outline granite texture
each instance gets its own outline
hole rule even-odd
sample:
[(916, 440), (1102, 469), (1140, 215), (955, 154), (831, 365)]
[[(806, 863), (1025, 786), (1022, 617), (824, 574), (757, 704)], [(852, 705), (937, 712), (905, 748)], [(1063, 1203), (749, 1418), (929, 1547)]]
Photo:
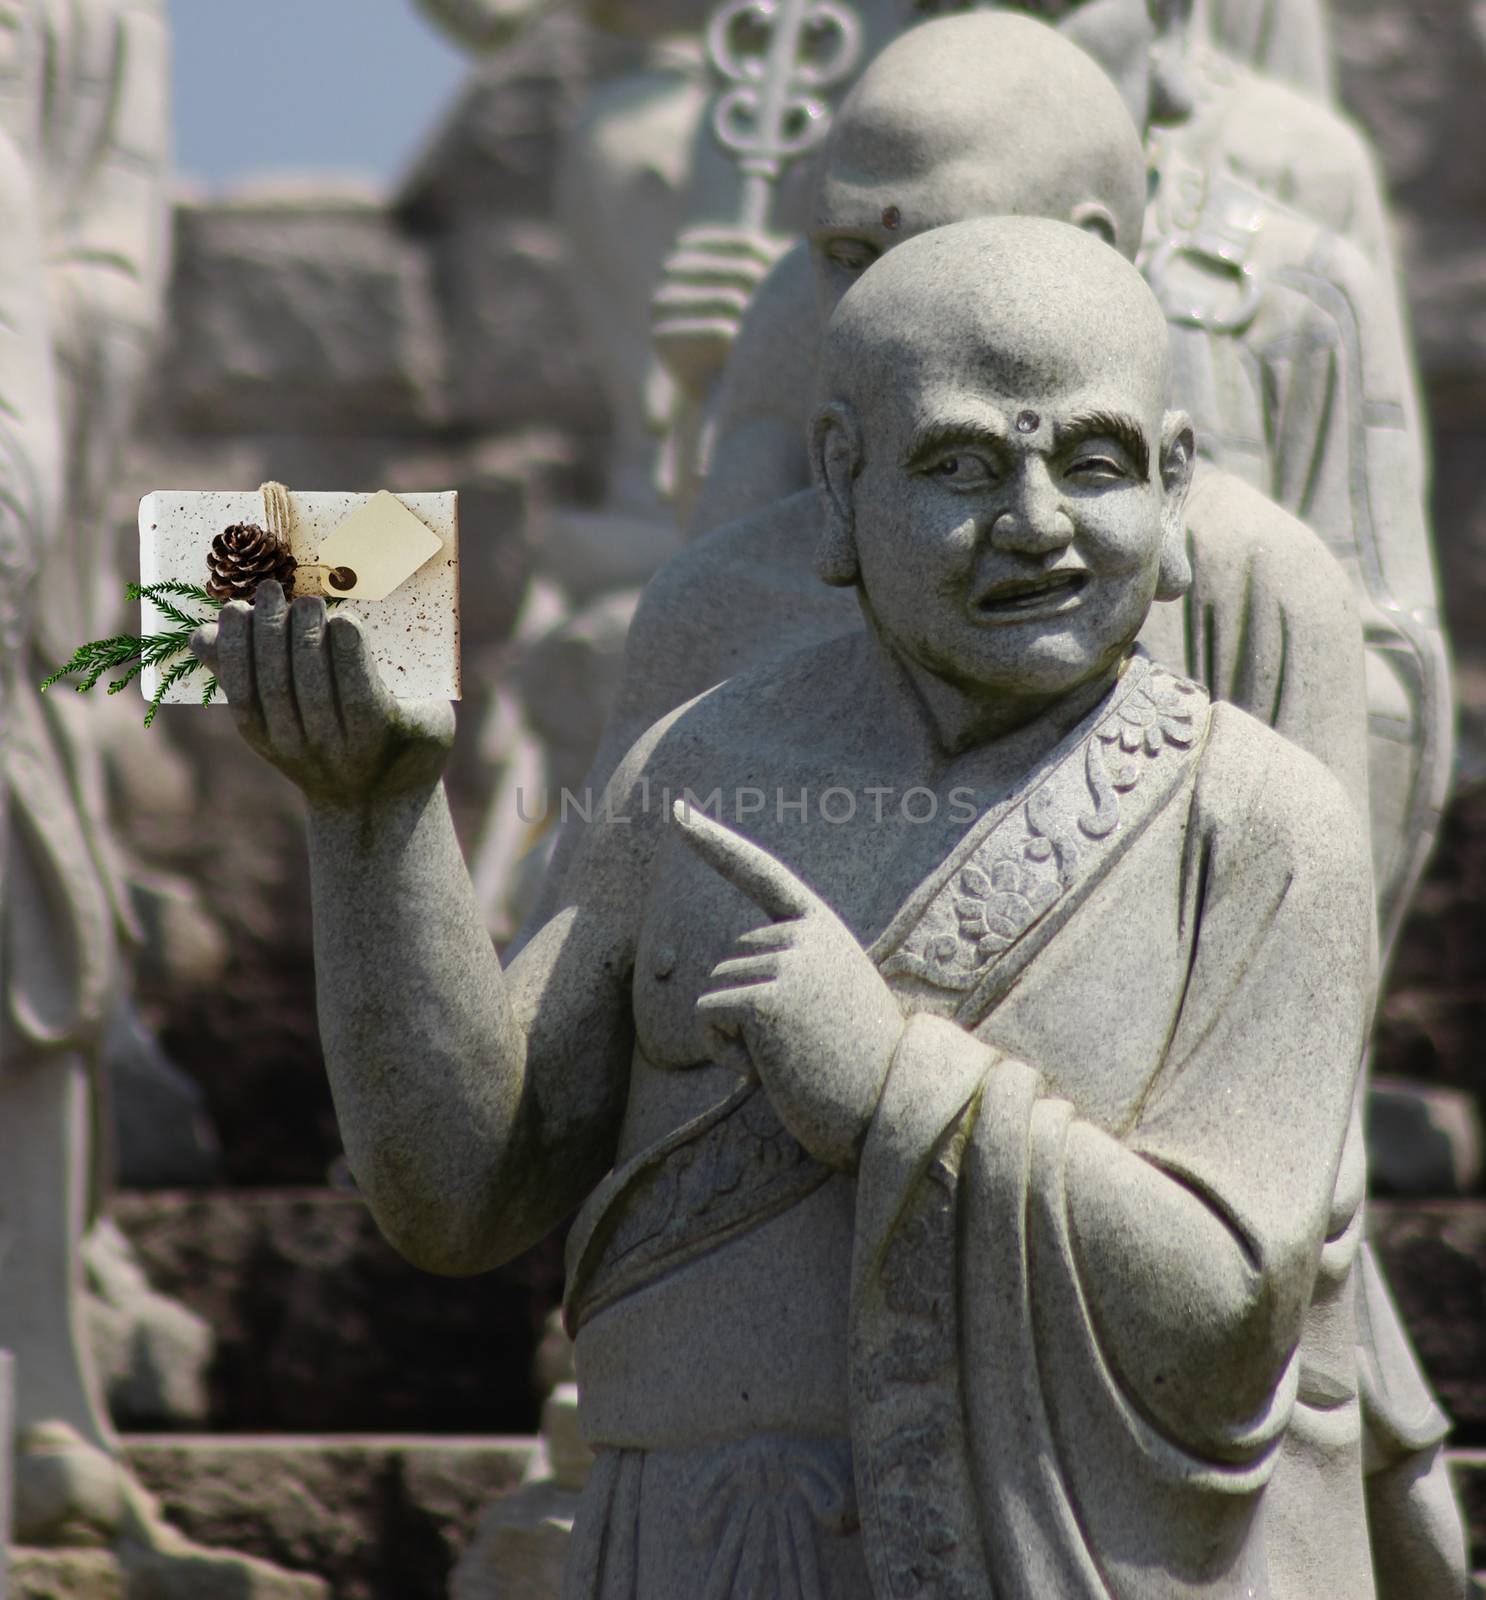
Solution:
[[(1425, 452), (1379, 188), (1357, 132), (1330, 112), (1202, 47), (1154, 49), (1138, 28), (1119, 30), (1120, 5), (1071, 10), (1061, 37), (1026, 19), (991, 15), (948, 18), (911, 31), (877, 57), (842, 109), (825, 155), (806, 241), (777, 266), (740, 333), (718, 396), (714, 445), (692, 527), (714, 528), (805, 485), (804, 438), (820, 319), (866, 262), (926, 226), (994, 211), (1030, 211), (1103, 226), (1122, 217), (1116, 235), (1139, 260), (1171, 323), (1175, 399), (1192, 413), (1200, 457), (1258, 489), (1312, 530), (1351, 577), (1367, 643), (1368, 766), (1338, 772), (1369, 799), (1384, 945), (1390, 947), (1437, 830), (1451, 771), (1451, 695), (1425, 505)], [(1072, 44), (1082, 45), (1122, 89), (1129, 116), (1114, 105), (1068, 129), (1056, 115), (1067, 101), (1103, 105), (1082, 79), (1098, 71)], [(1162, 111), (1161, 75), (1178, 63), (1184, 80), (1183, 109)], [(1128, 118), (1142, 130), (1147, 153), (1137, 155)], [(1021, 156), (1023, 136), (1039, 154), (1035, 163)]]
[[(490, 950), (438, 783), (453, 733), (447, 706), (391, 702), (370, 671), (355, 622), (299, 600), (292, 646), (273, 586), (198, 636), (244, 738), (307, 794), (322, 1032), (347, 1155), (381, 1228), (415, 1263), (449, 1274), (481, 1270), (532, 1242), (595, 1184), (569, 1245), (568, 1325), (576, 1331), (583, 1431), (598, 1451), (569, 1556), (569, 1593), (693, 1593), (702, 1503), (713, 1583), (729, 1585), (730, 1562), (807, 1562), (830, 1591), (893, 1593), (905, 1571), (970, 1588), (1142, 1595), (1175, 1571), (1238, 1593), (1266, 1570), (1298, 1593), (1353, 1593), (1371, 1582), (1361, 1437), (1366, 1419), (1376, 1524), (1412, 1529), (1413, 1592), (1451, 1593), (1463, 1578), (1463, 1544), (1438, 1449), (1443, 1431), (1359, 1252), (1363, 1179), (1356, 1082), (1369, 1013), (1373, 905), (1361, 821), (1348, 794), (1309, 756), (1130, 649), (1155, 596), (1175, 599), (1192, 580), (1182, 511), (1194, 463), (1189, 421), (1164, 409), (1169, 373), (1163, 312), (1132, 267), (1084, 230), (1041, 219), (1003, 218), (924, 234), (875, 263), (841, 301), (827, 339), (812, 456), (824, 511), (821, 575), (856, 592), (870, 628), (730, 681), (645, 736), (610, 786), (619, 808), (587, 832), (568, 881), (572, 902), (502, 973)], [(1372, 1394), (1341, 1437), (1312, 1414), (1376, 1380), (1410, 1391), (1407, 1424)], [(1148, 1416), (1185, 1461), (1178, 1499), (1141, 1446)], [(887, 780), (934, 803), (861, 819), (857, 801)], [(735, 792), (725, 824), (665, 799), (696, 785)], [(1331, 1321), (1361, 1293), (1372, 1320), (1328, 1357)], [(802, 815), (769, 814), (762, 782), (802, 797)], [(749, 1517), (750, 1484), (776, 1485), (778, 1515)]]

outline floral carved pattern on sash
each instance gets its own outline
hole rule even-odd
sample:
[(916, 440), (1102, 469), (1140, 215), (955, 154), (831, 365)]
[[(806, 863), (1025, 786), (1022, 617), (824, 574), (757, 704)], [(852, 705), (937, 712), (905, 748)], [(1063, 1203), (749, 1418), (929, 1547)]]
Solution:
[(579, 1287), (571, 1295), (571, 1312), (579, 1325), (607, 1305), (804, 1198), (829, 1177), (829, 1170), (813, 1160), (782, 1124), (767, 1097), (756, 1089), (695, 1137), (682, 1141), (625, 1185), (622, 1204), (611, 1208), (611, 1222), (584, 1253)]
[(936, 990), (962, 994), (974, 987), (991, 964), (1013, 946), (1058, 903), (1081, 875), (1121, 846), (1135, 823), (1160, 808), (1201, 734), (1208, 699), (1199, 687), (1152, 663), (1092, 731), (1080, 749), (1072, 751), (978, 843), (882, 968), (886, 977), (915, 977)]
[(927, 1600), (975, 1600), (980, 1543), (973, 1495), (958, 1466), (966, 1457), (964, 1412), (959, 1400), (959, 1329), (954, 1276), (959, 1173), (973, 1118), (964, 1117), (930, 1161), (881, 1259), (876, 1290), (887, 1338), (858, 1358), (852, 1398), (860, 1413), (854, 1436), (873, 1441), (859, 1464), (866, 1468), (889, 1593)]

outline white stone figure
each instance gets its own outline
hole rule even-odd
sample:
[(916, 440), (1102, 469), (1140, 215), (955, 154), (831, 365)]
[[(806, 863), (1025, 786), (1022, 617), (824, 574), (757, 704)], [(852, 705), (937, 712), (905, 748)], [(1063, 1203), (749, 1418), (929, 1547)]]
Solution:
[[(798, 292), (782, 271), (767, 285), (744, 330), (739, 359), (764, 338), (759, 364), (742, 375), (776, 397), (814, 390), (814, 355), (799, 327), (833, 307), (863, 264), (926, 218), (1031, 208), (1103, 228), (1132, 256), (1139, 245), (1142, 162), (1128, 113), (1086, 56), (1046, 28), (1009, 16), (936, 24), (943, 50), (934, 73), (887, 75), (895, 59), (935, 48), (936, 30), (924, 29), (880, 60), (843, 110), (824, 177), (813, 277), (802, 254)], [(1155, 654), (1292, 739), (1333, 770), (1370, 822), (1375, 846), (1421, 848), (1368, 782), (1402, 753), (1398, 740), (1369, 739), (1359, 605), (1334, 557), (1348, 552), (1340, 539), (1329, 549), (1304, 525), (1229, 472), (1201, 465), (1187, 507), (1187, 537), (1195, 584), (1181, 606), (1155, 606), (1142, 637)], [(648, 588), (630, 632), (625, 670), (588, 787), (599, 792), (630, 744), (652, 723), (722, 679), (861, 626), (852, 596), (822, 588), (815, 578), (821, 516), (813, 492), (803, 489), (695, 542)], [(1440, 1447), (1446, 1429), (1368, 1258), (1365, 1295), (1375, 1305), (1363, 1367), (1373, 1463), (1373, 1522), (1394, 1525), (1455, 1517)], [(1336, 380), (1338, 344), (1289, 280), (1268, 290), (1266, 314), (1276, 344), (1315, 358), (1321, 387)], [(1212, 358), (1205, 385), (1191, 345), (1207, 337), (1222, 356), (1222, 332), (1193, 327), (1175, 337), (1177, 396), (1193, 395), (1199, 416), (1212, 417)], [(752, 433), (740, 429), (739, 464), (765, 483), (798, 446), (763, 416)], [(564, 901), (564, 864), (578, 848), (578, 827), (569, 824), (531, 924), (538, 928)], [(1282, 411), (1282, 426), (1313, 442), (1318, 434), (1304, 404)], [(1277, 435), (1273, 446), (1281, 460), (1318, 451)], [(1075, 129), (1064, 130), (1062, 107), (1081, 107)], [(1289, 222), (1304, 240), (1314, 243), (1314, 225)], [(1397, 435), (1398, 406), (1378, 409)], [(890, 205), (899, 212), (892, 230), (878, 220)], [(1356, 279), (1367, 307), (1367, 272)]]
[[(699, 253), (705, 257), (701, 290), (692, 278), (683, 289), (686, 313), (668, 346), (679, 362), (687, 351), (711, 374), (720, 368), (738, 318), (781, 246), (803, 223), (810, 178), (799, 165), (783, 174), (770, 230), (739, 227), (743, 182), (736, 160), (718, 147), (707, 120), (718, 89), (706, 66), (702, 35), (718, 0), (575, 0), (567, 7), (545, 0), (417, 0), (423, 14), (473, 51), (496, 49), (538, 18), (560, 9), (577, 11), (603, 33), (638, 47), (638, 57), (625, 72), (597, 84), (563, 144), (554, 185), (554, 211), (564, 239), (575, 317), (602, 384), (612, 425), (602, 505), (593, 511), (564, 508), (544, 533), (544, 552), (553, 577), (598, 565), (589, 552), (601, 552), (606, 578), (568, 599), (579, 614), (570, 626), (595, 642), (591, 672), (577, 682), (562, 721), (575, 725), (587, 720), (618, 665), (617, 651), (603, 651), (614, 611), (633, 604), (634, 592), (682, 543), (673, 506), (674, 472), (657, 457), (674, 460), (699, 413), (653, 345), (651, 302), (673, 251), (683, 265)], [(543, 781), (524, 788), (556, 791), (566, 779), (557, 754), (541, 736), (545, 706), (526, 705), (490, 800), (479, 846), (488, 918), (498, 934), (508, 934), (529, 905), (517, 884), (495, 871), (530, 850), (532, 830), (518, 818), (516, 775), (544, 763)], [(896, 27), (892, 0), (853, 1), (871, 51)], [(529, 652), (539, 673), (543, 654), (563, 650), (562, 639), (535, 637)], [(720, 345), (697, 327), (723, 328)], [(590, 743), (577, 762), (580, 772), (593, 752)], [(708, 315), (718, 297), (724, 311)]]
[[(733, 679), (657, 724), (624, 759), (568, 878), (564, 905), (503, 973), (487, 939), (440, 788), (453, 722), (447, 705), (392, 703), (369, 670), (355, 621), (266, 588), (197, 636), (245, 738), (307, 793), (321, 1029), (348, 1157), (381, 1227), (407, 1256), (433, 1271), (476, 1272), (522, 1249), (588, 1194), (571, 1240), (567, 1316), (576, 1338), (582, 1428), (596, 1450), (566, 1581), (567, 1600), (956, 1594), (1144, 1600), (1184, 1593), (1230, 1600), (1372, 1595), (1355, 1347), (1364, 1176), (1357, 1091), (1375, 978), (1374, 908), (1365, 836), (1352, 799), (1313, 758), (1131, 647), (1154, 597), (1176, 598), (1189, 580), (1182, 510), (1195, 450), (1190, 424), (1168, 410), (1165, 318), (1133, 267), (1085, 231), (1045, 219), (1001, 218), (932, 231), (883, 256), (841, 300), (826, 341), (812, 458), (823, 505), (822, 574), (858, 594), (866, 627)], [(1464, 1593), (1460, 1549), (1444, 1554), (1434, 1594)]]
[(1215, 46), (1263, 74), (1287, 82), (1326, 100), (1334, 98), (1335, 86), (1329, 22), (1325, 0), (1207, 0), (1206, 28)]
[[(1221, 64), (1213, 54), (1182, 48), (1173, 67), (1152, 25), (1133, 27), (1147, 0), (1103, 0), (1072, 9), (1062, 30), (1112, 70), (1138, 120), (1191, 88), (1185, 122), (1144, 128), (1154, 177), (1142, 261), (1173, 328), (1176, 395), (1194, 416), (1200, 456), (1245, 479), (1316, 530), (1351, 575), (1367, 633), (1374, 849), (1385, 941), (1391, 944), (1438, 827), (1451, 769), (1451, 700), (1425, 503), (1427, 472), (1414, 385), (1372, 178), (1355, 135), (1322, 107)], [(985, 135), (991, 79), (972, 71), (974, 18), (960, 17), (916, 29), (878, 58), (836, 120), (808, 241), (781, 260), (745, 322), (718, 396), (714, 451), (696, 526), (717, 526), (805, 485), (802, 439), (813, 365), (811, 326), (847, 280), (877, 253), (920, 228), (984, 210), (964, 149), (996, 164), (1006, 146)], [(1133, 26), (1129, 38), (1114, 28), (1117, 13)]]
[[(1193, 9), (1204, 34), (1226, 53), (1263, 74), (1289, 82), (1323, 98), (1330, 98), (1334, 87), (1325, 0), (1197, 0)], [(980, 8), (979, 0), (903, 0), (904, 9), (915, 18), (949, 15)], [(1045, 0), (1024, 8), (1046, 18), (1057, 19), (1081, 0)]]
[(105, 504), (162, 294), (168, 212), (164, 202), (168, 42), (163, 8), (154, 0), (10, 0), (0, 8), (0, 199), (6, 243), (0, 274), (0, 665), (5, 718), (0, 745), (0, 798), (9, 824), (2, 891), (5, 969), (0, 1037), (0, 1343), (14, 1355), (17, 1517), (14, 1532), (19, 1543), (117, 1545), (116, 1566), (174, 1573), (174, 1582), (232, 1583), (243, 1597), (318, 1597), (323, 1587), (246, 1558), (198, 1549), (170, 1528), (118, 1458), (95, 1371), (83, 1301), (82, 1232), (99, 1199), (92, 1092), (106, 1006), (119, 981), (115, 927), (122, 914), (104, 835), (95, 743), (66, 691), (42, 700), (36, 684), (99, 626), (120, 591)]

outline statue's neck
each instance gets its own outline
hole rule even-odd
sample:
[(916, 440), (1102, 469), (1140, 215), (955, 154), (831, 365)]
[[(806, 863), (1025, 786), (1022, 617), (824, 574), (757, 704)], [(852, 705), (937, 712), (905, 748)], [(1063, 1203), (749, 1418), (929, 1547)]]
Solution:
[(1055, 696), (994, 692), (949, 681), (918, 663), (884, 637), (866, 606), (872, 667), (881, 680), (887, 705), (909, 742), (921, 746), (928, 764), (941, 767), (984, 754), (997, 762), (1030, 765), (1060, 741), (1111, 692), (1129, 655), (1127, 651), (1066, 694)]

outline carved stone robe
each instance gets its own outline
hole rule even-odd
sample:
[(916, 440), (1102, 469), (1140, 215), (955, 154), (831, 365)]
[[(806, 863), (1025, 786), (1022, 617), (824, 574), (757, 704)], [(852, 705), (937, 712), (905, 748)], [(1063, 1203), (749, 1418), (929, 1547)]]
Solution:
[[(781, 1128), (761, 1090), (743, 1084), (730, 1099), (631, 1158), (594, 1193), (570, 1238), (569, 1323), (593, 1373), (623, 1373), (601, 1350), (636, 1302), (701, 1263), (760, 1271), (749, 1242), (828, 1185), (854, 1182), (850, 1305), (842, 1360), (848, 1369), (849, 1441), (717, 1433), (683, 1454), (611, 1446), (601, 1421), (589, 1429), (600, 1454), (570, 1561), (566, 1600), (617, 1600), (683, 1591), (719, 1600), (834, 1600), (834, 1596), (1257, 1600), (1371, 1597), (1355, 1350), (1363, 1165), (1355, 1092), (1373, 985), (1372, 899), (1366, 849), (1352, 804), (1318, 764), (1246, 716), (1137, 656), (1112, 694), (1003, 802), (980, 817), (870, 947), (909, 1018), (852, 1181), (819, 1166)], [(687, 1328), (640, 1322), (648, 1337), (677, 1352), (676, 1382), (728, 1385), (730, 1374), (686, 1369)], [(606, 1413), (603, 1375), (583, 1396), (591, 1419)]]
[[(8, 581), (7, 614), (15, 614), (15, 702), (3, 775), (12, 807), (13, 832), (6, 914), (10, 926), (9, 1017), (15, 1040), (35, 1049), (93, 1048), (108, 994), (117, 983), (116, 929), (132, 924), (106, 828), (102, 773), (88, 706), (62, 689), (41, 700), (34, 687), (81, 643), (106, 631), (119, 603), (120, 579), (107, 503), (158, 317), (168, 261), (169, 212), (166, 203), (169, 41), (160, 0), (6, 0), (0, 15), (15, 18), (0, 65), (0, 128), (16, 153), (18, 185), (27, 186), (38, 254), (11, 259), (16, 289), (37, 301), (26, 327), (40, 345), (6, 367), (3, 379), (10, 424), (38, 474), (55, 474), (50, 498), (28, 507), (29, 569)], [(23, 383), (45, 397), (17, 412), (10, 393)]]

